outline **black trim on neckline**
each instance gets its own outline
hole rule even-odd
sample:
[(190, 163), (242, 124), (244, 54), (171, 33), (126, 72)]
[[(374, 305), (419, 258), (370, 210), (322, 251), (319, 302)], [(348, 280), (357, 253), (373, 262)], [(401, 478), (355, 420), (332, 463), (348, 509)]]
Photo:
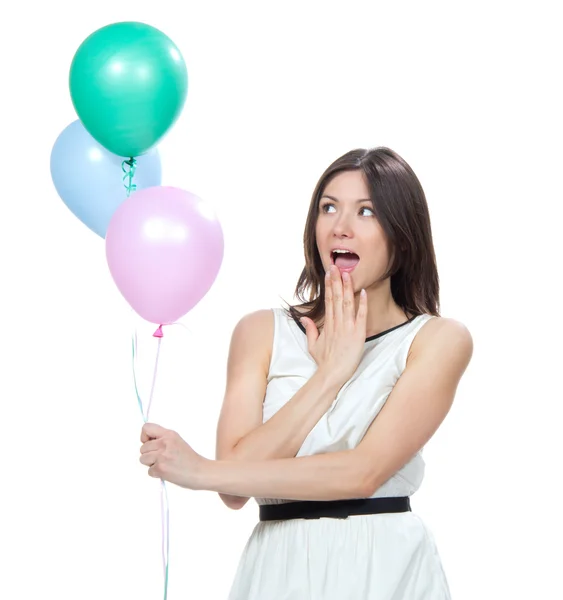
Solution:
[[(414, 315), (412, 318), (404, 322), (389, 329), (374, 335), (366, 338), (365, 342), (369, 342), (374, 340), (395, 330), (411, 322), (415, 319), (422, 315)], [(299, 320), (294, 317), (292, 318), (302, 332), (306, 334), (306, 330)]]

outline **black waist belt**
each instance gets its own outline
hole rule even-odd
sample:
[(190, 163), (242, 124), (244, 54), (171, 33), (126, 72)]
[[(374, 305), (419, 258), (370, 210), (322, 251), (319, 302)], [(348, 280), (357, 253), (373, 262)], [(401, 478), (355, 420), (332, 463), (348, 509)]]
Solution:
[(352, 515), (362, 515), (407, 512), (411, 510), (409, 497), (383, 497), (377, 498), (343, 500), (331, 501), (297, 501), (279, 504), (260, 505), (259, 510), (260, 521), (299, 519), (337, 518), (344, 519)]

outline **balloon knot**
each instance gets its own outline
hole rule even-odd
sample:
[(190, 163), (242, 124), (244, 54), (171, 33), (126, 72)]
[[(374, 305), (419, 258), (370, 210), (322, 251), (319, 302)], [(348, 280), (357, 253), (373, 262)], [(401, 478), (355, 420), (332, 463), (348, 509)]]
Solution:
[(128, 198), (131, 193), (137, 189), (137, 185), (132, 183), (135, 172), (137, 165), (137, 163), (134, 157), (131, 157), (127, 160), (122, 160), (122, 170), (124, 174), (123, 179), (127, 195)]
[(164, 337), (163, 336), (162, 326), (161, 324), (155, 332), (154, 331), (153, 337), (160, 338)]

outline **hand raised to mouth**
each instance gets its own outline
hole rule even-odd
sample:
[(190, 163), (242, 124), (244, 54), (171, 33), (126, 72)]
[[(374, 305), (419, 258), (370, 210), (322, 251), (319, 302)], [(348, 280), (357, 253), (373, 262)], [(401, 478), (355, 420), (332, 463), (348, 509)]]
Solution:
[(355, 371), (362, 357), (366, 336), (368, 307), (366, 290), (361, 290), (359, 306), (356, 314), (354, 291), (351, 275), (345, 271), (341, 274), (336, 266), (332, 265), (327, 272), (325, 280), (325, 313), (323, 329), (320, 333), (315, 323), (307, 317), (302, 317), (301, 322), (306, 330), (309, 352), (327, 378), (334, 378), (339, 385), (344, 385)]

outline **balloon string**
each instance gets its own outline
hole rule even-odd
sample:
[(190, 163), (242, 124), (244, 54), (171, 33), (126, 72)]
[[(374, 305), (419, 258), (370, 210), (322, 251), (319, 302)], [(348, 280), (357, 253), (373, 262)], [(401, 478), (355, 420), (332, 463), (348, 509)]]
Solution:
[[(168, 496), (165, 481), (161, 479), (161, 496), (162, 546), (162, 554), (164, 578), (164, 600), (167, 600), (168, 589), (169, 563), (169, 509)], [(157, 337), (158, 342), (157, 351), (149, 400), (149, 404), (147, 408), (146, 415), (143, 406), (138, 387), (136, 372), (137, 358), (138, 354), (137, 347), (137, 334), (135, 330), (133, 335), (132, 344), (133, 375), (135, 391), (138, 403), (144, 422), (147, 423), (154, 393), (156, 379), (162, 339), (161, 337)]]
[(134, 192), (137, 188), (136, 184), (133, 184), (132, 181), (136, 170), (137, 164), (135, 158), (132, 157), (127, 160), (122, 160), (122, 170), (124, 174), (123, 179), (125, 188), (127, 192), (127, 196), (128, 198), (133, 190)]

